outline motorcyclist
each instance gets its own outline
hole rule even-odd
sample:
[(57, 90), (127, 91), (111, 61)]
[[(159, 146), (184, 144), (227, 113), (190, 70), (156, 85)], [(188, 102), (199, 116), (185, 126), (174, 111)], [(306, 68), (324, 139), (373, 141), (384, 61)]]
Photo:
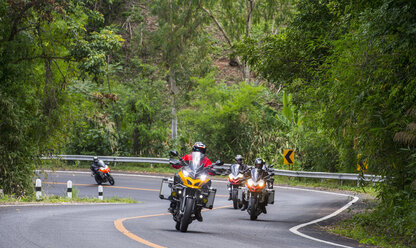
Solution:
[[(244, 176), (246, 174), (248, 170), (248, 166), (247, 165), (243, 163), (243, 159), (242, 155), (238, 154), (235, 158), (236, 164), (238, 164), (240, 165), (239, 170)], [(232, 196), (231, 187), (227, 187), (229, 188), (229, 196), (228, 200), (231, 200)], [(229, 174), (231, 173), (231, 169), (228, 169), (226, 173), (224, 174)]]
[(98, 159), (98, 157), (94, 156), (93, 159), (93, 161), (90, 168), (92, 172), (92, 176), (94, 176), (97, 172), (102, 165), (103, 167), (104, 162), (103, 161)]
[[(192, 147), (192, 152), (196, 152), (198, 151), (205, 155), (206, 151), (206, 145), (201, 142), (196, 142)], [(208, 157), (204, 156), (202, 161), (201, 164), (205, 167), (211, 168), (212, 164), (212, 163)], [(189, 164), (192, 160), (192, 154), (186, 154), (181, 158), (185, 164)], [(195, 216), (198, 221), (202, 222), (203, 220), (202, 216), (201, 215), (201, 207), (200, 209), (199, 207), (195, 209)], [(170, 208), (168, 209), (171, 214), (176, 207), (176, 201), (171, 200)], [(180, 164), (171, 164), (172, 168), (178, 169), (182, 168), (184, 165)], [(176, 184), (181, 181), (180, 180), (179, 176), (175, 173), (174, 180), (174, 184)], [(209, 176), (210, 175), (214, 175), (216, 174), (212, 171), (208, 171)], [(207, 187), (210, 187), (211, 182), (209, 182), (208, 184), (207, 182)]]
[[(268, 188), (273, 188), (273, 185), (274, 179), (268, 169), (264, 160), (260, 158), (256, 158), (254, 165), (255, 168), (259, 169), (259, 173), (260, 177), (265, 178), (263, 179), (267, 182)], [(248, 206), (248, 202), (244, 202), (242, 207), (241, 210), (242, 211), (246, 210)], [(266, 215), (267, 211), (265, 205), (265, 204), (261, 206), (262, 208), (263, 213), (265, 213)]]

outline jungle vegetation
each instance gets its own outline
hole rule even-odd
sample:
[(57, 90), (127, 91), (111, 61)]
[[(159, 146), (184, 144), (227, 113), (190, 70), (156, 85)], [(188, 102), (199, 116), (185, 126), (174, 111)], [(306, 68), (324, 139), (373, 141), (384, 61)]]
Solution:
[(220, 159), (230, 164), (236, 154), (242, 154), (248, 164), (258, 156), (279, 168), (283, 168), (283, 148), (295, 149), (296, 162), (292, 169), (298, 170), (357, 173), (357, 163), (364, 160), (368, 166), (366, 173), (384, 176), (385, 181), (378, 185), (378, 206), (370, 212), (356, 218), (356, 224), (390, 238), (391, 242), (411, 246), (416, 242), (416, 44), (416, 2), (403, 0), (216, 0), (212, 1), (144, 0), (1, 0), (0, 8), (0, 186), (6, 194), (26, 195), (33, 191), (33, 170), (42, 168), (41, 156), (53, 154), (71, 154), (166, 157), (172, 148), (186, 154), (195, 141), (203, 141), (208, 147), (208, 156), (213, 160)]

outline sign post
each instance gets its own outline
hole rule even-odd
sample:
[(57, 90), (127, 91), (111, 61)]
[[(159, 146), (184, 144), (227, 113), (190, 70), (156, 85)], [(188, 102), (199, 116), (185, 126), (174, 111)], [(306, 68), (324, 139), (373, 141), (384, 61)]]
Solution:
[(287, 164), (289, 167), (289, 171), (290, 169), (290, 165), (294, 164), (294, 150), (292, 149), (285, 149), (284, 152), (284, 164)]

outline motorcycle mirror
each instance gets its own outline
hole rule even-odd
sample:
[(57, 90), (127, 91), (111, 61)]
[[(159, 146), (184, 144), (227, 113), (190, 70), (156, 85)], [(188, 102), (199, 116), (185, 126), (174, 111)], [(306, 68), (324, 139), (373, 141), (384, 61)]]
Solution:
[(215, 164), (219, 166), (222, 166), (224, 164), (221, 160), (217, 160)]
[(274, 164), (271, 164), (269, 167), (272, 168), (270, 167), (274, 167)]
[(178, 157), (179, 156), (177, 151), (176, 150), (172, 150), (171, 152), (170, 150), (170, 155), (174, 157)]

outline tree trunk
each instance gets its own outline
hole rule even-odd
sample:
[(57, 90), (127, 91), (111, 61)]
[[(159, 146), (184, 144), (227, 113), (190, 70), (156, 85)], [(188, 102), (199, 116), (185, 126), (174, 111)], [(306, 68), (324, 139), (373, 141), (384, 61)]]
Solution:
[(177, 118), (175, 105), (176, 105), (175, 101), (176, 99), (176, 95), (178, 91), (177, 84), (176, 86), (176, 81), (174, 75), (175, 74), (172, 68), (170, 68), (169, 73), (169, 84), (171, 88), (172, 98), (172, 123), (171, 127), (172, 131), (172, 139), (176, 139), (177, 137)]

